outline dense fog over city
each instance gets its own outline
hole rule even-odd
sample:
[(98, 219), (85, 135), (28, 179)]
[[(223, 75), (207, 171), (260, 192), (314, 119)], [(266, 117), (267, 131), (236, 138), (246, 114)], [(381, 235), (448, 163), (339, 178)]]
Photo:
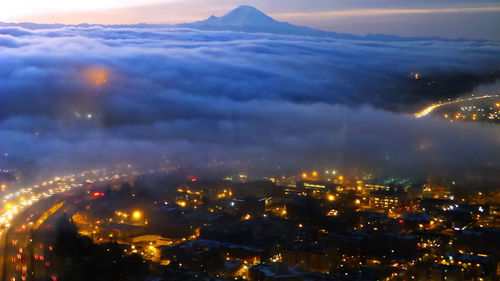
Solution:
[(0, 273), (0, 281), (381, 281), (445, 281), (500, 280), (500, 243), (500, 4), (492, 0), (425, 0), (417, 2), (386, 0), (289, 0), (285, 1), (243, 0), (2, 0), (0, 7)]
[(460, 181), (497, 182), (500, 168), (500, 130), (495, 126), (448, 122), (435, 118), (415, 119), (413, 113), (432, 102), (468, 95), (481, 85), (494, 83), (499, 74), (500, 51), (498, 42), (470, 40), (375, 41), (221, 31), (203, 31), (190, 29), (90, 26), (65, 26), (60, 28), (30, 30), (19, 27), (0, 27), (0, 163), (28, 172), (30, 176), (106, 165), (110, 163), (135, 162), (155, 165), (169, 159), (179, 159), (194, 167), (227, 172), (242, 170), (257, 173), (297, 172), (303, 167), (332, 167), (377, 173), (429, 177), (447, 177)]

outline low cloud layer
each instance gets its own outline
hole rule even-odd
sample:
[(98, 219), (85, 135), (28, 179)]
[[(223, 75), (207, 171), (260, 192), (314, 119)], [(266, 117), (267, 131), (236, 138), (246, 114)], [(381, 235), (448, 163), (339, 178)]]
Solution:
[[(409, 114), (429, 102), (462, 95), (485, 83), (493, 83), (498, 76), (500, 57), (499, 43), (487, 41), (433, 41), (392, 43), (225, 32), (205, 32), (192, 30), (91, 27), (69, 27), (33, 31), (16, 27), (0, 27), (0, 151), (3, 155), (0, 165), (22, 169), (35, 175), (128, 161), (155, 163), (162, 159), (182, 159), (191, 165), (227, 170), (242, 169), (258, 173), (288, 173), (305, 169), (330, 167), (398, 175), (447, 177), (467, 181), (500, 181), (500, 131), (496, 126), (450, 123), (435, 119), (416, 120)], [(418, 80), (410, 73), (420, 73)]]

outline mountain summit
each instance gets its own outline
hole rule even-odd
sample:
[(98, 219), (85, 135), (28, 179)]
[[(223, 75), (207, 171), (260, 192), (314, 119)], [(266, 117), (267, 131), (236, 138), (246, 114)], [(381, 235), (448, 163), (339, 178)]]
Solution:
[[(277, 21), (254, 7), (244, 5), (239, 7), (220, 17), (214, 16), (210, 16), (208, 19), (191, 23), (173, 24), (146, 24), (146, 23), (131, 25), (109, 25), (118, 28), (125, 28), (129, 27), (142, 28), (187, 28), (211, 31), (230, 31), (254, 33), (261, 33), (290, 35), (324, 37), (339, 39), (360, 40), (393, 41), (437, 40), (440, 38), (410, 37), (401, 37), (392, 35), (376, 34), (371, 34), (363, 36), (319, 30), (307, 27), (294, 25), (286, 22)], [(30, 29), (37, 29), (60, 28), (67, 26), (62, 24), (45, 24), (23, 23), (4, 23), (0, 22), (0, 26), (18, 26)], [(103, 26), (106, 25), (98, 25), (80, 24), (76, 27)]]
[(266, 33), (278, 34), (316, 36), (327, 37), (334, 37), (348, 39), (355, 39), (359, 38), (358, 36), (318, 30), (306, 27), (293, 25), (286, 22), (281, 22), (274, 19), (254, 7), (248, 6), (241, 6), (220, 17), (212, 16), (205, 20), (192, 23), (182, 24), (177, 26), (206, 30), (224, 30), (245, 32)]
[(217, 17), (213, 16), (204, 22), (207, 23), (205, 24), (224, 26), (242, 27), (249, 26), (264, 26), (271, 25), (277, 23), (276, 21), (259, 10), (253, 7), (249, 6), (241, 6), (221, 17)]
[(189, 23), (174, 25), (178, 27), (190, 28), (202, 30), (217, 31), (231, 31), (255, 33), (263, 33), (289, 35), (324, 37), (339, 39), (358, 40), (393, 41), (439, 40), (439, 38), (423, 37), (401, 37), (393, 35), (377, 34), (370, 34), (362, 36), (337, 32), (320, 30), (279, 21), (276, 20), (254, 7), (244, 5), (239, 7), (220, 17), (212, 16), (205, 20)]

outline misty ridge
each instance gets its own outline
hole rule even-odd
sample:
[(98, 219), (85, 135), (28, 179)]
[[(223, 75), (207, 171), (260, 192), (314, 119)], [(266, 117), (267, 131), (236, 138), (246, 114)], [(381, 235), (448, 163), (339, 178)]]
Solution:
[[(194, 169), (225, 171), (243, 170), (262, 175), (298, 172), (304, 168), (338, 167), (342, 169), (424, 177), (450, 177), (459, 181), (483, 184), (500, 183), (500, 130), (498, 126), (452, 123), (431, 117), (417, 121), (411, 114), (429, 103), (468, 94), (483, 85), (496, 83), (500, 73), (500, 42), (471, 40), (441, 40), (434, 38), (398, 38), (387, 36), (360, 38), (340, 35), (329, 36), (283, 24), (246, 8), (224, 18), (211, 17), (207, 21), (175, 26), (105, 26), (99, 25), (65, 26), (59, 25), (28, 29), (29, 25), (0, 25), (0, 165), (27, 171), (33, 176), (102, 166), (127, 161), (156, 165), (166, 159), (182, 159)], [(414, 79), (411, 73), (420, 73), (421, 79)], [(270, 33), (263, 33), (268, 25)]]

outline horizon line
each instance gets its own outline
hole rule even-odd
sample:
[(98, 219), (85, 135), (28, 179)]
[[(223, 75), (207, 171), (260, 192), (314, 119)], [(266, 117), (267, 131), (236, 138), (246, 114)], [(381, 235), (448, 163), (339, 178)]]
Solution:
[[(500, 12), (500, 6), (478, 7), (446, 8), (436, 8), (394, 9), (360, 9), (338, 10), (334, 10), (314, 12), (294, 12), (272, 13), (265, 13), (260, 9), (250, 5), (239, 5), (220, 16), (215, 17), (221, 17), (241, 7), (250, 7), (255, 9), (276, 20), (276, 17), (292, 17), (323, 16), (344, 17), (392, 15), (414, 14), (465, 13), (490, 12)], [(85, 24), (92, 25), (104, 25), (108, 26), (117, 25), (135, 25), (139, 24), (160, 25), (174, 25), (191, 23), (208, 19), (210, 17), (216, 15), (210, 15), (197, 20), (180, 22), (173, 23), (161, 22), (148, 22), (144, 21), (132, 23), (109, 23), (87, 22), (72, 23), (54, 22), (45, 22), (25, 20), (0, 20), (0, 23), (19, 24), (25, 23), (45, 25), (62, 25), (73, 26)], [(112, 9), (108, 9), (104, 10), (97, 10), (85, 11), (88, 12), (93, 12), (97, 13), (106, 11)], [(128, 9), (132, 7), (120, 8), (118, 9)], [(64, 13), (55, 13), (52, 15), (58, 15)]]

